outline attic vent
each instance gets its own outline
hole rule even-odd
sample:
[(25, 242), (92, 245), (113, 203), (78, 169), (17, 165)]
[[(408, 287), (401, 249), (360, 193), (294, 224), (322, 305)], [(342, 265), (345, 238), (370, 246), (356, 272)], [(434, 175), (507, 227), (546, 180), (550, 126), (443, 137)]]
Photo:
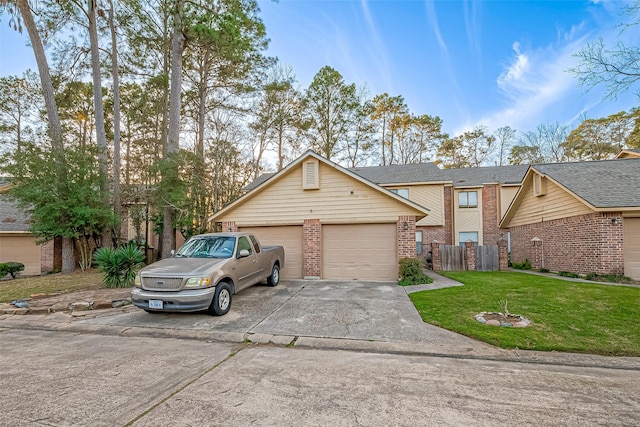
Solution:
[(533, 177), (533, 183), (534, 195), (540, 197), (538, 196), (542, 196), (546, 194), (546, 181), (545, 177), (541, 175), (536, 173)]
[(319, 164), (317, 160), (312, 159), (304, 162), (303, 165), (303, 190), (315, 189), (319, 189), (319, 173), (318, 169)]

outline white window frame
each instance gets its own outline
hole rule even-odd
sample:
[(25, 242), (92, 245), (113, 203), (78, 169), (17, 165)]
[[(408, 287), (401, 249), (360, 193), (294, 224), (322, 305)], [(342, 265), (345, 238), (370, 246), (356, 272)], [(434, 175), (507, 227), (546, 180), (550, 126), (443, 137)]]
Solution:
[[(465, 209), (470, 208), (477, 208), (478, 206), (478, 191), (459, 191), (458, 194), (458, 207), (461, 208)], [(475, 193), (475, 204), (470, 204), (469, 197), (470, 193)], [(463, 195), (466, 200), (465, 204), (461, 203), (462, 202), (461, 198)]]
[[(466, 231), (464, 232), (459, 232), (459, 244), (460, 246), (464, 246), (466, 242), (466, 241), (470, 240), (476, 243), (477, 245), (479, 237), (479, 232), (477, 231)], [(469, 236), (464, 236), (464, 240), (462, 235), (467, 235)], [(472, 235), (476, 235), (474, 239)]]

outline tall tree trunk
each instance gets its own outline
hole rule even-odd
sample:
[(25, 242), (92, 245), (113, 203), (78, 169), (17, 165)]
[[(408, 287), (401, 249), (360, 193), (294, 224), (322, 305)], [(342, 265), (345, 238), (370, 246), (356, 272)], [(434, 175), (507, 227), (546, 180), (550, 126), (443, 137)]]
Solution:
[(198, 135), (196, 147), (196, 155), (201, 158), (204, 158), (204, 134), (206, 114), (206, 105), (208, 84), (208, 73), (210, 57), (210, 51), (208, 48), (205, 52), (201, 65), (200, 74), (200, 83), (198, 88), (199, 96), (198, 125)]
[[(100, 190), (102, 203), (108, 206), (107, 171), (107, 147), (102, 94), (101, 75), (100, 60), (96, 19), (96, 0), (88, 0), (88, 6), (89, 34), (91, 57), (93, 86), (94, 104), (95, 126), (97, 144), (98, 148), (98, 165), (100, 177)], [(110, 228), (105, 228), (102, 233), (102, 245), (108, 247), (112, 247), (112, 234)]]
[[(113, 107), (114, 123), (114, 143), (113, 166), (113, 209), (116, 217), (119, 223), (121, 217), (121, 192), (120, 179), (121, 157), (121, 142), (120, 138), (121, 134), (120, 123), (121, 118), (120, 95), (118, 60), (118, 55), (115, 24), (114, 21), (114, 11), (113, 0), (109, 0), (109, 12), (108, 19), (111, 35), (111, 42), (112, 46), (111, 53), (111, 57), (114, 103)], [(120, 236), (120, 232), (117, 232), (116, 238)]]
[[(180, 117), (181, 103), (182, 61), (182, 57), (185, 46), (185, 41), (182, 31), (182, 22), (183, 0), (177, 0), (175, 5), (174, 16), (171, 55), (170, 103), (169, 110), (169, 125), (166, 152), (169, 162), (168, 166), (171, 170), (164, 172), (172, 181), (177, 179), (178, 173), (175, 156), (179, 150)], [(164, 216), (163, 224), (162, 247), (162, 258), (168, 258), (171, 254), (171, 250), (175, 249), (175, 230), (173, 224), (175, 210), (171, 203), (166, 203), (163, 210)], [(176, 182), (168, 182), (172, 185)]]
[[(17, 0), (16, 4), (28, 33), (38, 68), (43, 92), (49, 125), (48, 132), (51, 139), (52, 149), (57, 167), (56, 174), (58, 178), (58, 183), (59, 191), (66, 192), (66, 164), (62, 134), (62, 129), (58, 113), (58, 109), (56, 104), (52, 80), (43, 45), (29, 5), (27, 0)], [(62, 237), (62, 273), (72, 273), (75, 269), (75, 261), (73, 245), (73, 241), (71, 237)]]

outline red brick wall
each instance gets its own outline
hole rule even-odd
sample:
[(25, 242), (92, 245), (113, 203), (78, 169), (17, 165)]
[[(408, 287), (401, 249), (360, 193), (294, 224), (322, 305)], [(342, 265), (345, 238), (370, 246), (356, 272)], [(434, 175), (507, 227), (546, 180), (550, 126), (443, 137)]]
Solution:
[(442, 241), (438, 239), (438, 241), (444, 244), (448, 245), (452, 245), (454, 241), (452, 238), (453, 232), (453, 207), (452, 203), (453, 191), (453, 187), (449, 186), (444, 186), (444, 238)]
[(222, 232), (237, 232), (238, 230), (235, 221), (224, 221), (226, 222), (222, 222)]
[(415, 237), (416, 225), (415, 216), (399, 216), (397, 223), (397, 241), (398, 259), (407, 258), (416, 258), (416, 242)]
[(319, 219), (312, 219), (308, 220), (304, 220), (303, 229), (303, 277), (320, 277), (321, 263), (321, 228)]
[(41, 248), (41, 273), (44, 274), (54, 271), (54, 262), (55, 252), (54, 254), (55, 244), (53, 240), (45, 243), (41, 245), (40, 250)]
[[(519, 263), (524, 262), (525, 258), (529, 259), (534, 269), (543, 267), (555, 272), (564, 271), (582, 274), (594, 272), (602, 274), (622, 274), (624, 270), (623, 235), (622, 214), (618, 213), (595, 213), (542, 222), (520, 226), (511, 227), (511, 261)], [(543, 242), (534, 242), (530, 240), (536, 237)]]
[(499, 186), (496, 184), (483, 185), (482, 194), (482, 209), (483, 245), (495, 245), (497, 241), (505, 236), (505, 230), (501, 230), (498, 225), (498, 198)]

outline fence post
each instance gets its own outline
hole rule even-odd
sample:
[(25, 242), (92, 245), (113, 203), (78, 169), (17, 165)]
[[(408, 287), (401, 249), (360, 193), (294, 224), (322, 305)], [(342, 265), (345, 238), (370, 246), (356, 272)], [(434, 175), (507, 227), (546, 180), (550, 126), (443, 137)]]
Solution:
[(500, 271), (508, 271), (508, 251), (507, 242), (504, 238), (497, 241), (498, 246), (499, 268)]
[(432, 261), (432, 269), (435, 271), (440, 271), (442, 267), (441, 264), (440, 254), (439, 247), (440, 245), (437, 240), (435, 240), (431, 243)]
[(466, 261), (466, 270), (476, 271), (476, 261), (475, 242), (471, 241), (465, 241)]

